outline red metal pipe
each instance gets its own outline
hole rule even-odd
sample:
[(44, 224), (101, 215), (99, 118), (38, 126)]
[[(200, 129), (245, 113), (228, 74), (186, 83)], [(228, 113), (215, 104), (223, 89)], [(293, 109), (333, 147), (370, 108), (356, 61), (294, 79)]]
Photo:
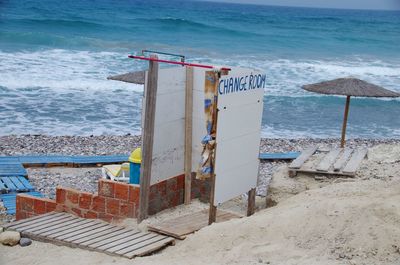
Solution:
[[(138, 56), (131, 55), (127, 56), (130, 58), (143, 60), (152, 61), (157, 61), (157, 62), (173, 64), (185, 66), (197, 67), (210, 69), (214, 69), (215, 67), (208, 65), (196, 64), (192, 63), (180, 62), (175, 61), (165, 60), (154, 58), (150, 58), (142, 56)], [(228, 71), (229, 71), (232, 69), (223, 67), (221, 70)]]

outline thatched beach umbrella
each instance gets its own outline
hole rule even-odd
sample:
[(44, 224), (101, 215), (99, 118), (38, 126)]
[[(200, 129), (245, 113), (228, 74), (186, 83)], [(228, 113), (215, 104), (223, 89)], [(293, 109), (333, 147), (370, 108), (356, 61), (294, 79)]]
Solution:
[(143, 71), (139, 71), (135, 72), (131, 72), (124, 74), (112, 76), (107, 77), (108, 80), (114, 80), (126, 82), (131, 83), (140, 84), (144, 84), (145, 80), (145, 72)]
[(307, 85), (302, 86), (302, 88), (308, 91), (324, 94), (339, 95), (343, 95), (347, 96), (344, 114), (343, 126), (342, 127), (341, 147), (343, 148), (345, 143), (345, 136), (349, 109), (350, 99), (351, 96), (360, 97), (400, 97), (400, 94), (386, 89), (382, 87), (369, 83), (359, 79), (353, 78), (340, 78), (329, 81), (326, 81), (318, 83)]

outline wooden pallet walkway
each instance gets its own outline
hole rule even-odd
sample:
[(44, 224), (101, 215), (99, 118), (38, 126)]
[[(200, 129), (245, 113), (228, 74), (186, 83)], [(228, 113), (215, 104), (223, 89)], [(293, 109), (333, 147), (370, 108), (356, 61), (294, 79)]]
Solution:
[(362, 161), (367, 154), (367, 148), (361, 148), (354, 149), (346, 148), (338, 148), (327, 151), (319, 150), (314, 146), (303, 151), (298, 158), (295, 159), (289, 166), (289, 176), (293, 177), (299, 173), (321, 174), (354, 177)]
[(111, 155), (89, 156), (84, 156), (80, 155), (78, 156), (56, 155), (25, 155), (23, 156), (0, 156), (0, 172), (1, 174), (1, 169), (6, 167), (3, 165), (9, 164), (8, 165), (12, 164), (16, 167), (23, 168), (23, 166), (28, 167), (41, 167), (64, 166), (76, 167), (83, 166), (100, 165), (119, 163), (123, 163), (128, 161), (128, 155)]
[[(204, 227), (208, 226), (208, 220), (209, 216), (208, 214), (208, 210), (202, 210), (202, 211), (178, 217), (178, 218), (171, 219), (158, 224), (148, 226), (148, 230), (167, 235), (172, 236), (178, 239), (184, 239), (187, 235), (199, 230)], [(222, 222), (241, 217), (240, 215), (228, 212), (221, 210), (217, 210), (217, 215), (216, 222)]]
[(27, 179), (23, 176), (9, 176), (5, 177), (0, 177), (0, 194), (3, 193), (16, 192), (33, 191), (34, 189), (33, 187)]
[(27, 172), (23, 166), (21, 165), (23, 164), (12, 162), (8, 163), (2, 162), (4, 163), (0, 163), (0, 175), (1, 177), (18, 176), (27, 176)]
[(113, 225), (97, 219), (85, 219), (66, 213), (55, 213), (53, 212), (4, 225), (5, 230), (11, 230), (20, 232), (22, 236), (28, 237), (35, 240), (67, 246), (80, 248), (128, 258), (133, 258), (137, 256), (143, 256), (156, 251), (168, 245), (174, 244), (175, 239), (167, 236), (151, 232), (142, 232)]

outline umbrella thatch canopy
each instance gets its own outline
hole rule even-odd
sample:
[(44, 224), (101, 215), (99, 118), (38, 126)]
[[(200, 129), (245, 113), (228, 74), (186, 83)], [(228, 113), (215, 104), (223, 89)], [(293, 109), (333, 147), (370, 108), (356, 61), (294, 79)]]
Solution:
[(144, 84), (145, 80), (145, 71), (139, 71), (137, 72), (131, 72), (124, 74), (112, 76), (107, 77), (107, 79), (112, 80), (122, 81), (125, 82), (139, 84)]
[(400, 94), (386, 89), (382, 87), (372, 84), (356, 78), (340, 78), (329, 81), (326, 81), (318, 83), (307, 85), (302, 86), (302, 88), (308, 91), (324, 94), (329, 94), (350, 96), (363, 97), (400, 97)]
[(350, 96), (363, 97), (400, 97), (400, 93), (395, 92), (391, 91), (379, 86), (369, 83), (359, 79), (353, 78), (341, 78), (308, 85), (301, 86), (302, 88), (308, 91), (324, 94), (339, 95), (343, 95), (347, 96), (343, 122), (342, 131), (341, 147), (343, 148), (345, 143), (345, 136), (350, 100)]

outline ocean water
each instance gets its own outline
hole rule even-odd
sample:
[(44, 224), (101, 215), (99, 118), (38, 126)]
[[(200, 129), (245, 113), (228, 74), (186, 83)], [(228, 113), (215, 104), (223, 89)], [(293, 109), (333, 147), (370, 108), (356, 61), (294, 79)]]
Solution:
[[(263, 136), (292, 138), (301, 137), (339, 137), (345, 98), (315, 94), (301, 90), (301, 85), (345, 76), (354, 76), (400, 92), (400, 11), (368, 11), (279, 7), (189, 1), (83, 0), (56, 1), (52, 0), (21, 0), (17, 1), (0, 0), (0, 135), (17, 134), (84, 135), (140, 133), (141, 98), (143, 86), (105, 80), (107, 76), (146, 68), (146, 63), (126, 58), (130, 55), (143, 49), (150, 49), (187, 55), (187, 61), (254, 68), (267, 73), (267, 86), (265, 90), (263, 124)], [(351, 101), (348, 129), (348, 137), (400, 137), (400, 99), (374, 99), (358, 98)]]

